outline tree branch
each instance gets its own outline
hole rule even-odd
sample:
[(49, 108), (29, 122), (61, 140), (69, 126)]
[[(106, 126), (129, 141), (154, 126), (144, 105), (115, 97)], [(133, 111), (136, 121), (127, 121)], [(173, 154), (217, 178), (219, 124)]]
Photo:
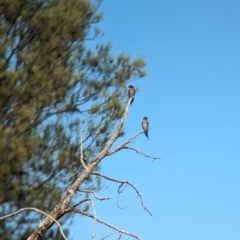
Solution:
[(91, 201), (93, 199), (89, 198), (85, 198), (87, 199), (84, 199), (74, 204), (73, 207), (76, 207), (85, 202)]
[(59, 226), (60, 230), (60, 231), (62, 235), (65, 240), (69, 240), (68, 239), (64, 233), (60, 223), (50, 215), (46, 213), (45, 212), (33, 207), (24, 207), (26, 208), (22, 208), (14, 212), (1, 217), (0, 216), (0, 220), (2, 220), (9, 217), (13, 216), (23, 211), (29, 210), (33, 210), (38, 212), (50, 218)]
[(93, 175), (96, 175), (106, 179), (110, 181), (120, 183), (119, 187), (118, 188), (118, 193), (121, 193), (120, 188), (121, 190), (121, 187), (125, 184), (129, 186), (134, 189), (137, 194), (137, 195), (140, 199), (141, 204), (143, 209), (147, 212), (149, 213), (149, 215), (155, 218), (153, 214), (146, 208), (143, 202), (142, 197), (140, 193), (136, 187), (131, 183), (130, 183), (127, 181), (119, 180), (112, 178), (109, 177), (97, 172), (92, 172)]
[(78, 189), (79, 192), (90, 193), (94, 194), (94, 195), (96, 199), (101, 201), (106, 200), (108, 200), (112, 198), (110, 197), (98, 197), (96, 193), (97, 192), (93, 190), (83, 189)]
[(28, 239), (29, 240), (40, 240), (41, 238), (54, 223), (52, 219), (60, 219), (65, 213), (69, 212), (69, 207), (68, 207), (75, 193), (78, 189), (81, 184), (89, 177), (96, 167), (101, 161), (108, 153), (109, 150), (118, 137), (126, 119), (128, 111), (132, 98), (131, 97), (128, 101), (125, 111), (124, 115), (118, 124), (113, 134), (110, 138), (101, 152), (89, 163), (88, 167), (75, 181), (64, 193), (60, 201), (59, 202), (50, 214), (51, 218), (49, 217), (45, 218), (37, 229), (32, 233)]
[(136, 134), (132, 137), (124, 142), (124, 143), (120, 145), (116, 148), (110, 152), (108, 152), (107, 156), (109, 156), (121, 150), (125, 146), (129, 143), (131, 143), (133, 139), (134, 139), (141, 134), (145, 132), (143, 131), (140, 132)]
[(133, 139), (134, 139), (141, 134), (145, 132), (143, 131), (142, 131), (136, 134), (132, 137), (124, 142), (124, 143), (120, 145), (116, 148), (110, 152), (108, 152), (107, 156), (113, 155), (115, 153), (123, 149), (127, 149), (135, 151), (135, 152), (144, 156), (148, 158), (151, 158), (152, 160), (153, 161), (157, 159), (161, 159), (167, 155), (169, 154), (167, 154), (162, 157), (153, 157), (146, 154), (141, 151), (131, 147), (128, 147), (127, 144), (131, 143)]
[(157, 159), (161, 159), (161, 157), (154, 157), (147, 155), (139, 150), (136, 149), (131, 147), (125, 146), (123, 146), (122, 149), (127, 149), (135, 151), (137, 154), (140, 154), (148, 158), (151, 158), (152, 160), (153, 161)]
[[(137, 236), (133, 234), (118, 228), (108, 223), (97, 218), (96, 217), (96, 221), (106, 226), (107, 226), (112, 229), (118, 232), (131, 237), (136, 239), (140, 240), (142, 239)], [(94, 219), (94, 216), (93, 215), (88, 213), (75, 208), (71, 208), (71, 210), (77, 213), (79, 213), (90, 218)]]

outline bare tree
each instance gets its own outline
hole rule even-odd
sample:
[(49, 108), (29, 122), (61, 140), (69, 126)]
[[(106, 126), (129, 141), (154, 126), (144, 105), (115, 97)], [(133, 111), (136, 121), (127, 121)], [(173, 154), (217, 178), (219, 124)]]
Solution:
[[(63, 238), (67, 240), (67, 238), (63, 231), (63, 230), (59, 221), (65, 214), (70, 213), (75, 213), (93, 219), (94, 223), (94, 226), (98, 223), (102, 224), (112, 229), (116, 232), (120, 234), (118, 240), (124, 235), (134, 239), (141, 239), (136, 235), (128, 232), (121, 228), (116, 227), (98, 218), (94, 206), (94, 202), (92, 198), (88, 197), (83, 198), (80, 202), (72, 203), (73, 198), (76, 194), (80, 192), (90, 194), (92, 194), (98, 201), (109, 200), (110, 198), (99, 197), (94, 190), (81, 188), (85, 180), (89, 178), (92, 175), (94, 175), (107, 180), (118, 184), (118, 194), (122, 194), (121, 193), (125, 186), (131, 187), (136, 193), (141, 203), (142, 208), (151, 216), (153, 215), (145, 206), (141, 195), (137, 188), (131, 183), (127, 181), (119, 180), (105, 175), (100, 172), (96, 172), (96, 168), (101, 162), (104, 158), (110, 156), (119, 151), (125, 149), (131, 150), (135, 152), (153, 160), (160, 159), (160, 157), (153, 157), (148, 155), (137, 149), (128, 146), (129, 143), (138, 136), (143, 133), (143, 131), (138, 133), (115, 148), (116, 149), (111, 150), (112, 145), (116, 140), (120, 133), (126, 119), (129, 107), (131, 102), (134, 97), (131, 97), (128, 102), (123, 116), (112, 135), (101, 152), (95, 157), (90, 161), (85, 161), (83, 154), (82, 143), (82, 137), (80, 141), (81, 147), (80, 160), (84, 170), (66, 190), (63, 194), (62, 198), (56, 205), (52, 212), (48, 214), (36, 208), (30, 207), (22, 208), (10, 214), (4, 216), (0, 218), (0, 220), (10, 217), (19, 213), (26, 210), (33, 210), (41, 213), (47, 216), (46, 217), (29, 237), (28, 240), (37, 240), (41, 238), (55, 223), (59, 226)], [(92, 210), (92, 215), (86, 210), (78, 209), (85, 203), (90, 203)], [(92, 234), (92, 239), (94, 239), (95, 234), (95, 226)], [(105, 239), (115, 233), (113, 233), (101, 239)], [(74, 174), (75, 176), (78, 172), (78, 169)]]

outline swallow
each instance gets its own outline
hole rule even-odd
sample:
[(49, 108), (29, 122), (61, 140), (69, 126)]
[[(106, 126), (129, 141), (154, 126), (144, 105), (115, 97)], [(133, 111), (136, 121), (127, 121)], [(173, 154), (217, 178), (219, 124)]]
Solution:
[(142, 127), (144, 131), (145, 136), (148, 138), (149, 141), (148, 132), (149, 126), (148, 117), (144, 117), (142, 121)]
[(128, 89), (128, 93), (129, 99), (132, 97), (133, 97), (130, 104), (132, 105), (133, 101), (134, 101), (135, 93), (136, 92), (133, 86), (131, 84)]

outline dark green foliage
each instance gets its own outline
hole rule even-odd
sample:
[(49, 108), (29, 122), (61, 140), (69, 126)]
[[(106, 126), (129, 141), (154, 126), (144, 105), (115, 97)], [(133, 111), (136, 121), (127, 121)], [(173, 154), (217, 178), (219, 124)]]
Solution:
[[(127, 56), (121, 55), (115, 58), (110, 55), (110, 46), (98, 46), (93, 50), (88, 50), (85, 45), (85, 40), (90, 37), (92, 26), (102, 18), (96, 12), (96, 8), (91, 1), (84, 0), (0, 0), (0, 137), (0, 202), (1, 214), (6, 214), (22, 207), (35, 207), (47, 212), (51, 211), (60, 198), (62, 192), (74, 179), (70, 178), (62, 182), (57, 177), (65, 177), (76, 171), (80, 166), (80, 134), (83, 129), (84, 156), (87, 161), (102, 148), (109, 137), (113, 126), (122, 115), (124, 105), (127, 99), (126, 88), (129, 80), (144, 76), (144, 62), (140, 59), (132, 60)], [(5, 221), (1, 221), (0, 239), (14, 239), (21, 232), (23, 239), (31, 229), (31, 223), (38, 223), (44, 216), (28, 212), (19, 216), (10, 218)], [(90, 179), (85, 184), (94, 188), (100, 188), (99, 179)], [(19, 223), (21, 227), (15, 229)]]

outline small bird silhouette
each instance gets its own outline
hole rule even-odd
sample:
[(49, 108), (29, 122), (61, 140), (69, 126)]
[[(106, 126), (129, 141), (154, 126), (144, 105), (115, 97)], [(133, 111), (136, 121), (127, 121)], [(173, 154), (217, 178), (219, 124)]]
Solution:
[(135, 94), (135, 92), (136, 92), (134, 87), (131, 85), (130, 85), (128, 89), (128, 93), (129, 99), (132, 97), (133, 97), (131, 101), (131, 106), (134, 100)]
[(149, 126), (148, 117), (144, 117), (142, 121), (142, 127), (144, 131), (145, 135), (148, 139), (149, 141), (148, 132)]

